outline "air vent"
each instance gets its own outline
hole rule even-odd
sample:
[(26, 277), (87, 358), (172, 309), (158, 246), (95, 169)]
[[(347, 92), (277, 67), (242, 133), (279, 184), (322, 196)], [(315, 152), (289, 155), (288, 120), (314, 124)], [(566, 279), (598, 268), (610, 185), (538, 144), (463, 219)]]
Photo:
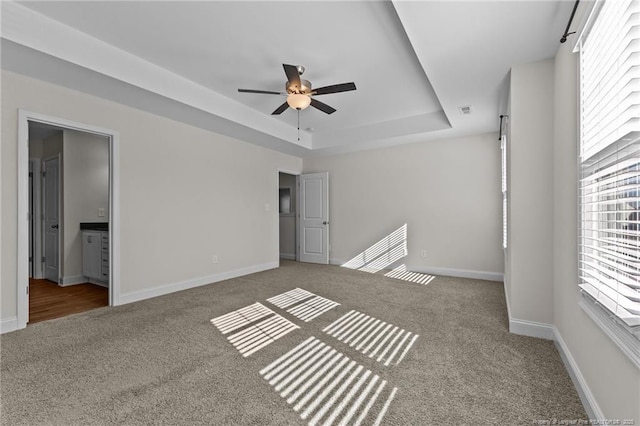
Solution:
[(458, 107), (459, 112), (463, 115), (467, 115), (471, 114), (471, 106), (469, 105), (465, 106), (462, 106)]

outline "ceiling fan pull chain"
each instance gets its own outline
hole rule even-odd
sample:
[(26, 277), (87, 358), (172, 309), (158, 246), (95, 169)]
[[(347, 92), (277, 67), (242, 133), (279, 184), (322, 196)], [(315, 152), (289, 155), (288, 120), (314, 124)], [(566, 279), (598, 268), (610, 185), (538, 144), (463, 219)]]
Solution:
[(299, 123), (300, 119), (300, 109), (297, 109), (297, 128), (298, 134), (297, 138), (299, 144), (300, 141), (300, 127)]

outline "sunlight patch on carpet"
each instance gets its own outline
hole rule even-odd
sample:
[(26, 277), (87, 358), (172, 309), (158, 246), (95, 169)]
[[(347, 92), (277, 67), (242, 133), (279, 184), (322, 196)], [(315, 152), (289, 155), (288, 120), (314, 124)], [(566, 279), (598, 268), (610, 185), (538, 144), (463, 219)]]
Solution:
[(431, 275), (415, 272), (408, 271), (406, 265), (402, 264), (384, 275), (387, 277), (417, 283), (422, 285), (426, 285), (430, 283), (435, 277)]
[(335, 307), (341, 305), (338, 303), (320, 296), (315, 297), (287, 310), (287, 312), (304, 321), (308, 322)]
[(223, 335), (243, 327), (251, 323), (267, 316), (275, 314), (276, 313), (260, 303), (255, 303), (248, 306), (210, 320), (213, 323)]
[(297, 288), (281, 294), (267, 299), (267, 302), (271, 303), (280, 308), (284, 309), (303, 300), (304, 300), (312, 297), (316, 295), (301, 288)]
[(283, 309), (288, 308), (286, 311), (297, 318), (306, 322), (310, 321), (340, 304), (336, 302), (314, 294), (303, 289), (297, 288), (268, 299), (267, 301)]
[(229, 336), (228, 339), (245, 358), (277, 340), (287, 334), (295, 330), (301, 328), (281, 316), (277, 314), (264, 320), (241, 331)]
[(323, 331), (365, 355), (373, 358), (378, 362), (384, 362), (384, 366), (397, 365), (402, 361), (419, 336), (413, 333), (360, 312), (352, 310), (323, 329)]
[(341, 353), (314, 337), (310, 337), (306, 340), (261, 370), (260, 374), (293, 408), (310, 425), (351, 424), (355, 425), (366, 424), (380, 424), (396, 394), (398, 388), (388, 386), (386, 381)]

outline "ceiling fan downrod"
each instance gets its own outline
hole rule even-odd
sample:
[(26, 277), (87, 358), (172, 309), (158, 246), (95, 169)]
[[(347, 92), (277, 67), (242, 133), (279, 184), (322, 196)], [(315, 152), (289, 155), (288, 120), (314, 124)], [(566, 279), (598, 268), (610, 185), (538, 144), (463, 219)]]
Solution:
[(300, 108), (297, 108), (297, 140), (299, 144), (300, 142), (300, 123), (299, 125), (300, 119)]

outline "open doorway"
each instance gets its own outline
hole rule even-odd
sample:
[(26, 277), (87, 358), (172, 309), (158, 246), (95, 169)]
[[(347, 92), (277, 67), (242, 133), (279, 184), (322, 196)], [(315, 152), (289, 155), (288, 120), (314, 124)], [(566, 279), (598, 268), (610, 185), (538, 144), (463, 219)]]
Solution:
[[(28, 323), (35, 323), (109, 305), (109, 294), (110, 290), (109, 269), (110, 156), (109, 137), (36, 121), (28, 121), (29, 171), (29, 254)], [(101, 266), (96, 271), (95, 264)]]
[(297, 176), (289, 173), (279, 172), (278, 198), (279, 212), (279, 241), (280, 259), (297, 260)]

